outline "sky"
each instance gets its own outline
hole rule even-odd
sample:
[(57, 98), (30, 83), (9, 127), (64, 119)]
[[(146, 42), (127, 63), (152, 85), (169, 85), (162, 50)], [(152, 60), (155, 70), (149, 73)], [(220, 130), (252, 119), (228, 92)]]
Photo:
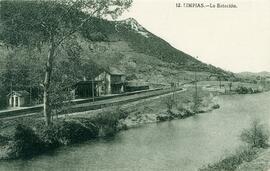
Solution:
[[(124, 13), (120, 19), (123, 19), (131, 17), (135, 19), (145, 28), (149, 31), (167, 41), (174, 47), (191, 55), (206, 63), (214, 65), (230, 71), (237, 72), (249, 71), (253, 72), (270, 71), (270, 0), (182, 0), (133, 0), (133, 4), (129, 11)], [(238, 9), (221, 9), (217, 8), (213, 9), (205, 8), (201, 9), (197, 8), (176, 8), (176, 3), (183, 3), (190, 2), (197, 3), (201, 2), (208, 3), (216, 3), (220, 2), (237, 4)]]

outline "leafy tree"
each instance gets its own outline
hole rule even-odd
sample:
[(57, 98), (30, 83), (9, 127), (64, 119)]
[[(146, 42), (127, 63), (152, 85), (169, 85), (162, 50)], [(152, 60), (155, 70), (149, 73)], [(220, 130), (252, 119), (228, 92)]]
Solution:
[(39, 79), (35, 78), (40, 77), (42, 68), (40, 60), (40, 58), (36, 57), (33, 56), (35, 52), (29, 49), (20, 48), (16, 48), (6, 56), (4, 58), (5, 63), (4, 64), (2, 68), (2, 73), (1, 71), (0, 78), (1, 82), (5, 85), (6, 88), (11, 89), (11, 85), (14, 89), (23, 89), (30, 86), (30, 84), (40, 84)]
[(0, 35), (0, 39), (7, 44), (13, 46), (31, 46), (40, 49), (44, 48), (44, 45), (48, 46), (43, 85), (43, 92), (44, 114), (46, 125), (51, 125), (51, 116), (50, 95), (49, 91), (51, 86), (51, 81), (55, 59), (57, 53), (60, 45), (76, 33), (82, 30), (86, 23), (90, 22), (95, 17), (110, 17), (115, 18), (120, 15), (123, 11), (131, 6), (132, 0), (69, 0), (71, 1), (58, 0), (20, 1), (0, 1), (1, 10), (1, 23), (3, 26)]

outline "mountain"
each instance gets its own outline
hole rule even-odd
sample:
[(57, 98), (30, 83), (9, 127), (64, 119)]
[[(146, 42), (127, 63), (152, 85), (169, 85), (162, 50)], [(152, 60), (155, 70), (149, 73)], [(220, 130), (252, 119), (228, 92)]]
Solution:
[(270, 80), (270, 72), (264, 71), (260, 72), (244, 72), (236, 73), (235, 75), (240, 78), (252, 80), (256, 80), (257, 78), (257, 80), (264, 79)]
[[(77, 80), (81, 79), (83, 75), (76, 70), (89, 70), (88, 74), (83, 76), (89, 79), (92, 77), (90, 73), (102, 68), (112, 67), (117, 68), (122, 72), (126, 74), (128, 80), (155, 83), (168, 84), (172, 82), (184, 82), (194, 79), (194, 74), (196, 71), (199, 79), (206, 79), (212, 74), (217, 74), (222, 75), (228, 78), (235, 77), (233, 73), (225, 71), (212, 65), (206, 64), (183, 52), (173, 47), (166, 41), (153, 34), (138, 23), (135, 19), (131, 18), (120, 21), (110, 21), (102, 19), (93, 18), (90, 22), (86, 23), (82, 29), (73, 37), (71, 41), (65, 43), (63, 47), (67, 49), (59, 50), (56, 60), (61, 65), (57, 68), (64, 69), (74, 75), (81, 75)], [(20, 50), (5, 49), (5, 45), (1, 44), (0, 49), (2, 64), (4, 69), (6, 61), (6, 59), (11, 59), (8, 55), (12, 50), (14, 60), (10, 63), (16, 63), (16, 59), (20, 59), (18, 66), (24, 67), (28, 65), (29, 70), (31, 70), (30, 62), (41, 74), (46, 56), (46, 44), (40, 51), (36, 50), (31, 52), (30, 59), (28, 54), (29, 50), (26, 49)], [(43, 76), (36, 75), (36, 82), (42, 82)], [(85, 61), (83, 65), (77, 60), (76, 55)], [(24, 66), (21, 66), (22, 62), (25, 62)], [(55, 74), (56, 77), (62, 74)], [(88, 63), (95, 63), (91, 65)]]
[[(162, 84), (169, 84), (173, 82), (186, 82), (193, 81), (196, 72), (198, 78), (206, 81), (211, 74), (223, 75), (228, 79), (235, 78), (234, 74), (223, 70), (212, 65), (206, 64), (179, 50), (173, 47), (166, 41), (153, 34), (142, 26), (134, 19), (130, 18), (122, 21), (110, 21), (96, 18), (92, 18), (90, 22), (86, 23), (82, 29), (77, 33), (65, 41), (57, 50), (53, 67), (52, 84), (55, 90), (61, 90), (70, 86), (81, 80), (86, 79), (90, 80), (97, 73), (102, 69), (106, 69), (110, 67), (116, 68), (120, 71), (125, 74), (128, 81), (134, 81), (140, 83), (149, 83), (149, 85)], [(40, 44), (39, 48), (28, 46), (10, 47), (0, 41), (0, 108), (5, 105), (6, 101), (5, 97), (9, 93), (11, 89), (32, 91), (36, 99), (40, 98), (41, 87), (44, 77), (44, 67), (47, 59), (48, 47), (46, 43)]]
[[(131, 80), (133, 79), (151, 82), (159, 82), (166, 83), (176, 81), (190, 80), (194, 78), (194, 71), (198, 72), (199, 78), (205, 79), (212, 74), (219, 74), (228, 77), (234, 77), (233, 73), (228, 72), (208, 64), (206, 64), (183, 52), (173, 47), (166, 41), (153, 34), (142, 26), (133, 18), (129, 18), (121, 21), (111, 21), (96, 19), (87, 25), (81, 32), (84, 38), (93, 42), (90, 47), (92, 53), (85, 54), (99, 65), (103, 67), (112, 66), (119, 68), (123, 72), (127, 74), (127, 78)], [(89, 51), (89, 44), (85, 41), (80, 41), (85, 53)]]

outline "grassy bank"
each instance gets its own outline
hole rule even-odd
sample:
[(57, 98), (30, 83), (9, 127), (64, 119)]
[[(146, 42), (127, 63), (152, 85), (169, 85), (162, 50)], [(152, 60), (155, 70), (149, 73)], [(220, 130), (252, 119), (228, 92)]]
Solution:
[[(241, 133), (240, 138), (247, 146), (241, 147), (239, 147), (239, 149), (235, 151), (235, 153), (225, 157), (214, 163), (203, 167), (204, 168), (198, 169), (201, 171), (233, 171), (237, 170), (240, 171), (244, 171), (250, 170), (254, 171), (256, 170), (265, 171), (270, 168), (270, 158), (265, 156), (270, 152), (262, 153), (266, 151), (267, 151), (268, 147), (269, 147), (268, 143), (269, 137), (269, 130), (257, 120), (254, 120), (251, 124), (250, 128), (246, 129)], [(259, 156), (261, 156), (261, 159), (258, 159)], [(259, 164), (257, 163), (260, 162)]]
[(270, 149), (265, 149), (267, 150), (264, 150), (257, 155), (258, 157), (250, 162), (245, 162), (240, 165), (236, 170), (237, 171), (266, 171), (270, 169)]
[(225, 157), (226, 158), (221, 159), (215, 163), (211, 164), (210, 164), (199, 170), (200, 171), (233, 171), (237, 169), (239, 165), (240, 165), (245, 162), (249, 162), (257, 158), (258, 154), (260, 151), (261, 150), (256, 148), (252, 148), (246, 147), (248, 148), (242, 148), (237, 150), (235, 153)]

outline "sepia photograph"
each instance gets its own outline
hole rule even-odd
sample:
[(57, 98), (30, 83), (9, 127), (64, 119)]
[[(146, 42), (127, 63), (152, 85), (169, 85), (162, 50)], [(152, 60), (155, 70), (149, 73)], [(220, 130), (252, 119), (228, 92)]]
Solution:
[(0, 0), (0, 171), (270, 171), (270, 0), (265, 0), (43, 0)]

